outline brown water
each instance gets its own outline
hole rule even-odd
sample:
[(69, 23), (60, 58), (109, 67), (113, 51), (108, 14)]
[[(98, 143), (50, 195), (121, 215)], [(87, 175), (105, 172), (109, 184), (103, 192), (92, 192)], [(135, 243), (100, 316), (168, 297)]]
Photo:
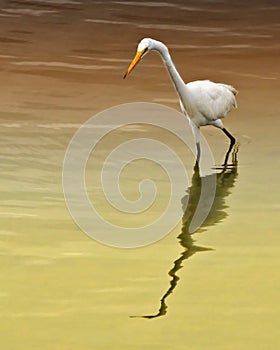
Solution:
[[(279, 266), (279, 193), (279, 86), (279, 5), (277, 1), (256, 1), (251, 5), (243, 2), (195, 1), (158, 2), (100, 1), (43, 1), (1, 1), (1, 95), (1, 166), (0, 289), (1, 311), (0, 315), (1, 347), (7, 349), (186, 349), (279, 349)], [(232, 84), (239, 90), (238, 101), (239, 109), (231, 113), (224, 123), (239, 140), (238, 164), (218, 175), (217, 194), (212, 213), (202, 231), (190, 237), (186, 230), (199, 186), (198, 173), (191, 172), (190, 205), (183, 217), (183, 222), (158, 243), (140, 249), (124, 250), (104, 246), (87, 237), (73, 222), (65, 206), (61, 183), (62, 162), (67, 145), (80, 124), (96, 113), (117, 104), (138, 101), (156, 102), (178, 108), (177, 99), (161, 61), (156, 54), (149, 54), (124, 82), (122, 76), (134, 53), (137, 41), (146, 35), (164, 41), (169, 47), (178, 70), (186, 81), (206, 78)], [(217, 163), (221, 165), (227, 146), (224, 135), (214, 128), (204, 128), (203, 132), (211, 147)], [(125, 178), (127, 195), (133, 197), (139, 178), (128, 173)], [(143, 315), (161, 317), (130, 318)], [(159, 191), (160, 200), (166, 194)], [(141, 172), (136, 166), (134, 174)]]

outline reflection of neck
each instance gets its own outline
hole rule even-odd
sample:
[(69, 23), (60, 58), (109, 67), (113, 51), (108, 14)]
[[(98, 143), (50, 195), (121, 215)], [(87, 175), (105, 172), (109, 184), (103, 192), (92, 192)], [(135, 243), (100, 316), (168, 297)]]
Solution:
[[(166, 292), (163, 296), (160, 301), (160, 307), (158, 313), (153, 315), (137, 316), (130, 316), (133, 317), (137, 317), (150, 319), (159, 317), (164, 315), (167, 314), (167, 309), (168, 307), (166, 303), (166, 300), (172, 293), (176, 287), (180, 279), (177, 273), (183, 266), (182, 264), (184, 260), (186, 260), (196, 253), (196, 252), (203, 251), (209, 251), (213, 249), (209, 248), (206, 248), (193, 245), (193, 240), (190, 238), (191, 245), (186, 250), (182, 252), (180, 257), (176, 260), (174, 261), (174, 265), (172, 269), (168, 273), (171, 278), (170, 282), (170, 286)], [(181, 233), (178, 237), (178, 238), (183, 235)], [(181, 242), (181, 237), (180, 240)]]
[[(167, 307), (166, 300), (168, 297), (175, 289), (178, 284), (180, 278), (177, 274), (179, 270), (183, 267), (183, 262), (198, 252), (209, 251), (213, 249), (194, 245), (194, 240), (189, 232), (189, 227), (191, 223), (199, 201), (201, 188), (201, 183), (202, 179), (199, 174), (199, 169), (196, 165), (194, 169), (194, 173), (192, 177), (192, 185), (187, 189), (188, 195), (183, 197), (182, 204), (184, 204), (185, 199), (188, 199), (188, 206), (185, 208), (182, 220), (182, 227), (180, 235), (177, 237), (181, 245), (184, 249), (178, 258), (174, 262), (173, 266), (168, 274), (171, 276), (170, 285), (168, 289), (162, 297), (160, 301), (160, 307), (157, 313), (153, 315), (137, 316), (131, 316), (134, 317), (138, 317), (150, 319), (159, 317), (167, 314)], [(221, 172), (217, 174), (217, 182), (216, 195), (211, 209), (207, 218), (199, 231), (205, 230), (206, 228), (216, 224), (227, 215), (224, 210), (226, 207), (224, 198), (230, 194), (230, 188), (233, 187), (237, 177), (237, 149), (233, 156), (233, 166), (228, 166), (226, 165), (222, 167)]]

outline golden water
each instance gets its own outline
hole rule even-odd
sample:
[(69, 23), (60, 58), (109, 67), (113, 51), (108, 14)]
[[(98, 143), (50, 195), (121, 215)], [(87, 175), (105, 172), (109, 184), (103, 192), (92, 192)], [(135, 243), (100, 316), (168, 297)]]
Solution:
[[(0, 147), (1, 151), (0, 304), (1, 348), (6, 349), (204, 349), (279, 349), (279, 266), (279, 193), (279, 69), (277, 59), (279, 48), (279, 4), (275, 1), (270, 5), (258, 0), (254, 5), (201, 2), (178, 2), (157, 6), (155, 2), (147, 2), (145, 7), (134, 2), (44, 1), (27, 3), (19, 1), (1, 7), (1, 130)], [(239, 109), (231, 113), (224, 123), (239, 140), (238, 163), (218, 175), (217, 194), (211, 216), (200, 231), (190, 237), (185, 231), (199, 187), (199, 177), (190, 164), (190, 204), (179, 225), (164, 239), (145, 248), (126, 250), (104, 246), (87, 237), (73, 222), (64, 203), (61, 181), (62, 164), (66, 147), (78, 126), (97, 112), (121, 103), (136, 101), (159, 102), (178, 109), (176, 97), (159, 57), (155, 54), (148, 55), (127, 80), (122, 82), (122, 76), (134, 53), (136, 43), (142, 36), (152, 36), (169, 44), (176, 65), (186, 81), (205, 78), (232, 84), (239, 90), (238, 101)], [(224, 135), (213, 128), (204, 128), (203, 132), (211, 147), (217, 163), (221, 165), (227, 146)], [(124, 176), (126, 195), (133, 200), (141, 173), (138, 165)], [(166, 198), (167, 181), (163, 175), (159, 189), (159, 201)], [(146, 318), (129, 316), (151, 316)]]

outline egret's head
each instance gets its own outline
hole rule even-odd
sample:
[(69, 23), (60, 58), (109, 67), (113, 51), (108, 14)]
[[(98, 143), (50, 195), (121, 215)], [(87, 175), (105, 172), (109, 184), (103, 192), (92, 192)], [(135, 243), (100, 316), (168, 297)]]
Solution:
[(145, 55), (151, 50), (153, 49), (153, 44), (154, 40), (149, 38), (143, 38), (138, 45), (136, 54), (130, 65), (127, 70), (123, 78), (125, 78), (132, 70), (141, 59)]

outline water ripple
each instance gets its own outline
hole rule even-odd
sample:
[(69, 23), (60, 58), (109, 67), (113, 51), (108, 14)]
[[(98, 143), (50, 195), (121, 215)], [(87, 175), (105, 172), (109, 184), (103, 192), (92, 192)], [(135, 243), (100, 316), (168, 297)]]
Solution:
[(223, 9), (211, 8), (204, 8), (196, 6), (186, 6), (172, 3), (168, 2), (145, 2), (125, 1), (113, 1), (110, 3), (117, 4), (126, 6), (149, 7), (158, 7), (162, 8), (165, 7), (170, 8), (174, 8), (180, 10), (192, 12), (204, 12), (219, 13), (227, 11)]
[(45, 14), (56, 13), (59, 11), (51, 10), (44, 10), (21, 8), (23, 9), (2, 9), (2, 11), (9, 14), (22, 15), (40, 16), (44, 15)]
[(222, 27), (205, 27), (193, 26), (185, 25), (167, 24), (145, 23), (137, 23), (126, 21), (116, 21), (101, 19), (85, 19), (86, 22), (90, 22), (98, 24), (104, 24), (125, 25), (129, 25), (134, 26), (140, 28), (150, 29), (169, 30), (183, 31), (202, 32), (224, 32), (226, 29)]
[(64, 68), (77, 69), (92, 70), (113, 69), (120, 69), (121, 67), (110, 65), (89, 65), (75, 64), (63, 62), (59, 62), (35, 61), (20, 61), (18, 62), (11, 62), (11, 64), (19, 66), (23, 66), (44, 67), (49, 67)]

